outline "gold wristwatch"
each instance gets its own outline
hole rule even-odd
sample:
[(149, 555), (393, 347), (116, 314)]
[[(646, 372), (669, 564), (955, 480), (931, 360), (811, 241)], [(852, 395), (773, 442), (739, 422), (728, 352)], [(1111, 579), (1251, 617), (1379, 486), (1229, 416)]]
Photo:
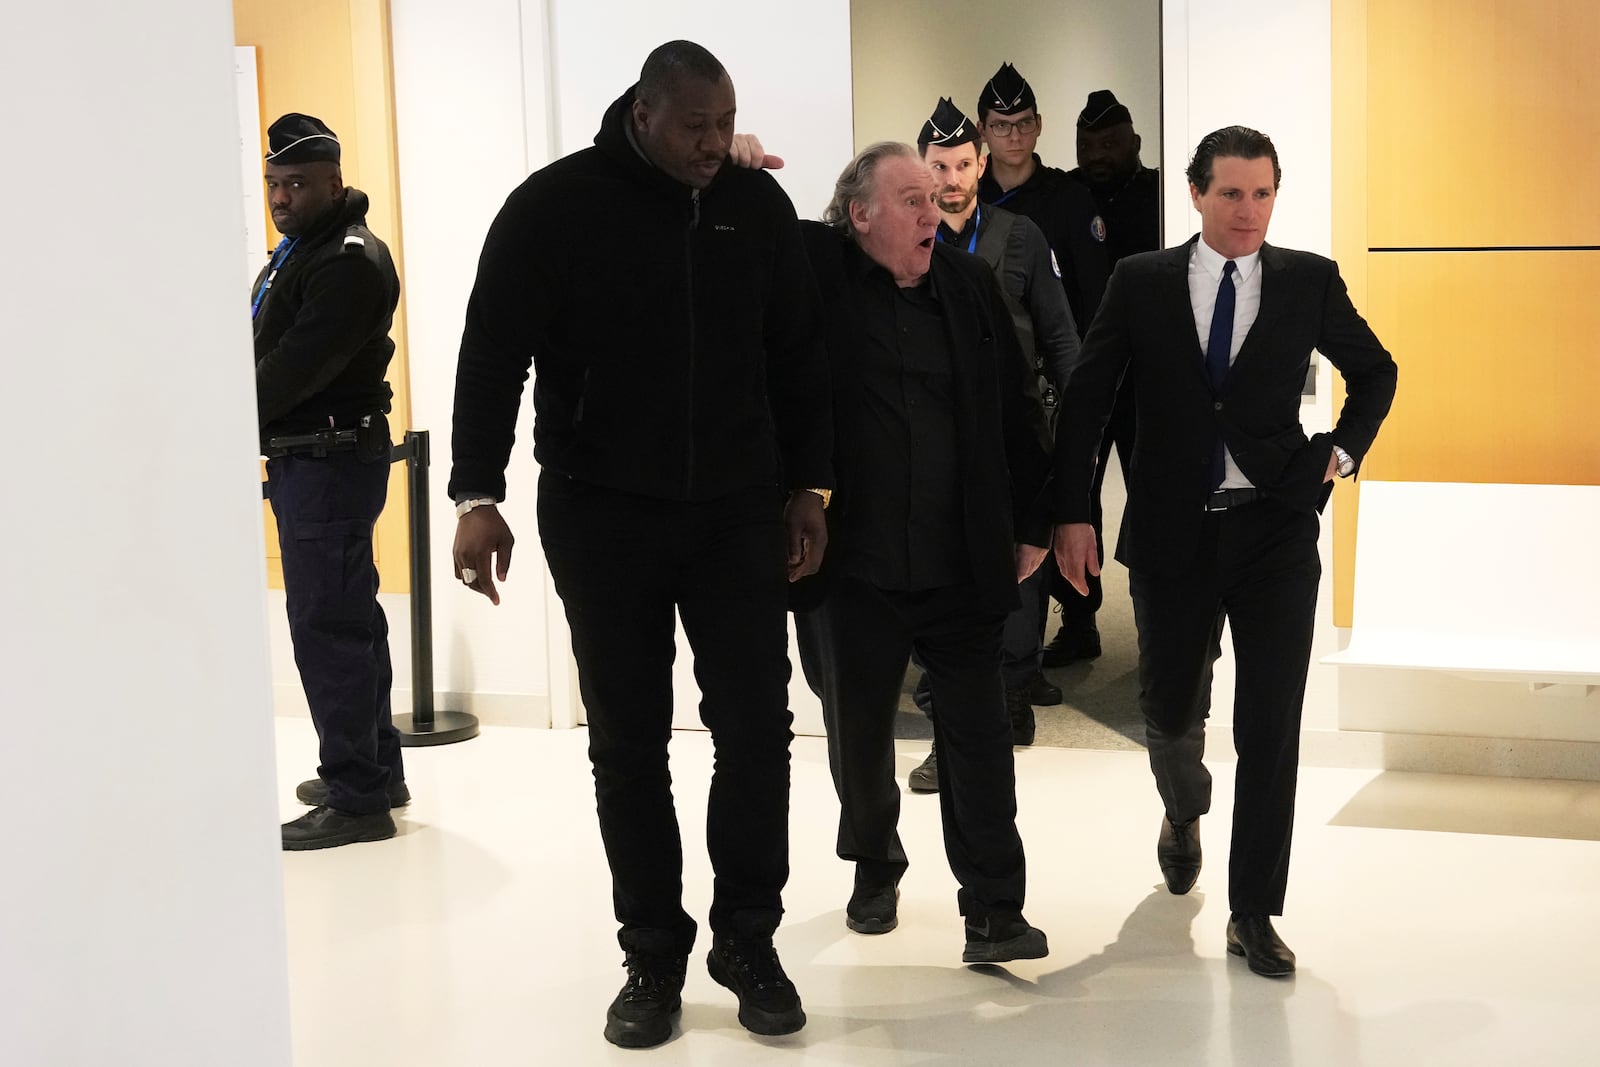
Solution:
[(813, 493), (821, 497), (824, 510), (827, 509), (831, 501), (832, 490), (824, 488), (809, 488), (802, 491)]

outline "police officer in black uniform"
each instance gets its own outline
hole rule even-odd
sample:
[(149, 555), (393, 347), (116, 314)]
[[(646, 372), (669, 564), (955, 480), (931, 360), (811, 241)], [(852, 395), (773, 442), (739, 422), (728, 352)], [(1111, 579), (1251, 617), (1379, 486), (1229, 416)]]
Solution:
[(388, 334), (399, 295), (398, 277), (387, 247), (366, 227), (367, 196), (341, 182), (339, 141), (331, 129), (315, 117), (291, 112), (271, 124), (265, 172), (270, 210), (283, 239), (252, 287), (252, 308), (260, 437), (267, 463), (268, 495), (277, 521), (290, 629), (295, 656), (320, 744), (319, 778), (301, 784), (296, 795), (314, 809), (282, 827), (285, 850), (315, 849), (392, 837), (397, 831), (389, 809), (409, 802), (397, 733), (390, 716), (391, 669), (386, 618), (377, 600), (378, 580), (372, 549), (372, 529), (385, 503), (391, 447), (387, 419), (393, 391), (383, 378), (394, 348)]
[[(1106, 249), (1111, 268), (1125, 256), (1160, 249), (1160, 171), (1142, 166), (1139, 154), (1142, 141), (1134, 129), (1131, 114), (1110, 89), (1091, 91), (1077, 120), (1076, 150), (1079, 166), (1068, 174), (1089, 188), (1106, 229)], [(1125, 482), (1129, 479), (1136, 421), (1132, 376), (1120, 383), (1112, 413), (1102, 439), (1098, 464), (1091, 489), (1092, 524), (1103, 544), (1102, 487), (1114, 444)], [(1047, 666), (1060, 666), (1099, 654), (1101, 646), (1091, 598), (1078, 597), (1068, 588), (1061, 591), (1062, 625), (1043, 656)]]
[[(983, 203), (1002, 207), (1031, 219), (1043, 231), (1056, 256), (1080, 338), (1085, 336), (1104, 292), (1111, 268), (1106, 252), (1107, 228), (1089, 189), (1062, 170), (1045, 165), (1034, 150), (1044, 125), (1032, 88), (1013, 65), (1004, 63), (979, 93), (978, 113), (989, 156), (978, 194)], [(1098, 576), (1092, 577), (1087, 595), (1080, 595), (1054, 572), (1052, 561), (1047, 561), (1052, 593), (1062, 605), (1063, 623), (1055, 638), (1043, 649), (1042, 666), (1056, 668), (1076, 659), (1091, 658), (1101, 653), (1095, 618), (1103, 596)]]

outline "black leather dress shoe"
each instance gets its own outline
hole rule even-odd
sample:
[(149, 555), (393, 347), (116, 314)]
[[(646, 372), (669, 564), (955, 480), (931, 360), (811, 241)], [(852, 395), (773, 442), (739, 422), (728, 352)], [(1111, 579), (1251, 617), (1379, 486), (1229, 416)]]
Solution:
[(1101, 638), (1097, 628), (1092, 625), (1086, 628), (1070, 629), (1062, 627), (1044, 648), (1042, 666), (1050, 668), (1063, 667), (1075, 662), (1096, 658), (1102, 654)]
[(898, 888), (892, 884), (885, 885), (857, 884), (846, 906), (846, 926), (854, 932), (869, 935), (883, 934), (894, 930), (898, 924), (897, 910)]
[(1292, 975), (1297, 967), (1295, 955), (1275, 932), (1268, 915), (1234, 915), (1230, 917), (1226, 933), (1227, 952), (1243, 957), (1252, 972), (1267, 977), (1284, 977)]
[(1036, 731), (1035, 713), (1026, 689), (1006, 688), (1004, 698), (1012, 729), (1012, 741), (1015, 746), (1031, 746), (1034, 742)]
[[(302, 803), (312, 806), (321, 806), (327, 803), (329, 792), (328, 784), (319, 778), (303, 781), (296, 787), (296, 798)], [(410, 803), (411, 796), (404, 780), (397, 782), (391, 781), (386, 789), (391, 808), (400, 808)]]
[(936, 745), (931, 748), (926, 759), (908, 774), (907, 785), (912, 793), (937, 793), (940, 788)]
[(1042, 673), (1035, 673), (1024, 687), (1026, 691), (1030, 704), (1037, 706), (1053, 706), (1062, 704), (1064, 699), (1063, 690), (1048, 680)]
[(1176, 895), (1185, 895), (1194, 886), (1201, 868), (1202, 854), (1197, 818), (1181, 825), (1174, 825), (1164, 815), (1158, 841), (1158, 862), (1169, 891)]
[(284, 850), (310, 850), (335, 847), (353, 843), (383, 840), (397, 835), (397, 827), (388, 811), (367, 814), (349, 813), (325, 805), (314, 808), (305, 815), (282, 825), (282, 846)]

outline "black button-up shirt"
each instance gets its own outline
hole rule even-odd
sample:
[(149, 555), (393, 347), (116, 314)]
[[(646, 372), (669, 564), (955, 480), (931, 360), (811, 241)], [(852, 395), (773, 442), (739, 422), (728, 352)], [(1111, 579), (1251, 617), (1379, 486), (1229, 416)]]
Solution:
[(939, 301), (930, 277), (915, 287), (900, 288), (886, 271), (867, 260), (861, 283), (865, 339), (861, 348), (862, 416), (853, 523), (855, 535), (845, 554), (848, 571), (885, 590), (920, 590), (972, 581), (964, 531), (955, 401), (954, 366)]

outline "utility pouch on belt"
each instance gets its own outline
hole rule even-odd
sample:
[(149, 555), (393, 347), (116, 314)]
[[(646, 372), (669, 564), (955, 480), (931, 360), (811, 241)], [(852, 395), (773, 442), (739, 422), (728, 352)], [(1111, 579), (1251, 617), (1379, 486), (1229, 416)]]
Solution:
[(382, 413), (375, 413), (362, 418), (356, 430), (356, 453), (359, 460), (366, 463), (381, 461), (388, 462), (391, 456), (392, 444), (386, 415)]

